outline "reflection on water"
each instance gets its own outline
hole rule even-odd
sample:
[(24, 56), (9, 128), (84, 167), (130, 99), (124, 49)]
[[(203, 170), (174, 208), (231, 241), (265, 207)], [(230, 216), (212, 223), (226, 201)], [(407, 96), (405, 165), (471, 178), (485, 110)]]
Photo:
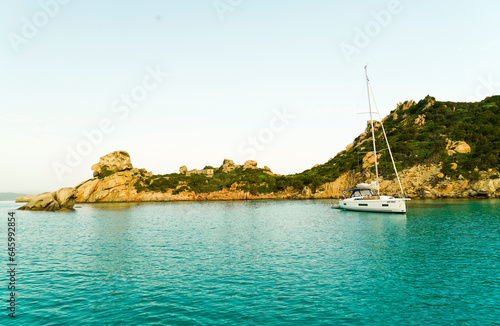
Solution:
[(494, 205), (497, 200), (495, 199), (491, 200), (485, 199), (478, 199), (474, 200), (468, 199), (442, 199), (438, 200), (428, 199), (426, 200), (412, 200), (407, 202), (408, 212), (412, 208), (427, 208), (431, 209), (436, 208), (440, 208), (454, 206), (468, 206), (474, 203), (478, 203), (485, 202), (489, 205)]
[(138, 206), (139, 205), (144, 204), (146, 203), (138, 203), (132, 202), (134, 203), (93, 203), (89, 204), (85, 203), (86, 204), (82, 203), (76, 205), (81, 207), (79, 208), (87, 207), (85, 208), (90, 208), (96, 210), (100, 210), (119, 211), (128, 210)]

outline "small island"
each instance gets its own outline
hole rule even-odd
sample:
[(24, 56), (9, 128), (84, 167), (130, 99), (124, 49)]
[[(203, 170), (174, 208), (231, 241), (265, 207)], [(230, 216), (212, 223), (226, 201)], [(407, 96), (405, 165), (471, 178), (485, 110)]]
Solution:
[[(93, 177), (79, 184), (74, 188), (64, 188), (56, 192), (16, 198), (18, 202), (29, 201), (22, 209), (49, 210), (53, 211), (72, 209), (75, 202), (86, 203), (189, 201), (255, 200), (278, 199), (320, 199), (337, 198), (342, 190), (361, 182), (371, 182), (374, 178), (374, 154), (370, 152), (371, 134), (366, 128), (346, 149), (324, 164), (318, 164), (310, 169), (293, 175), (277, 175), (267, 166), (260, 168), (257, 162), (250, 160), (239, 165), (228, 159), (224, 159), (219, 167), (206, 166), (202, 169), (189, 169), (185, 166), (180, 167), (179, 172), (162, 175), (154, 175), (143, 168), (134, 168), (128, 153), (124, 151), (116, 151), (101, 157), (99, 162), (92, 166)], [(408, 101), (399, 104), (383, 121), (390, 142), (393, 146), (394, 156), (406, 197), (427, 199), (444, 198), (500, 198), (500, 96), (488, 97), (481, 102), (471, 103), (439, 102), (430, 95), (418, 102)], [(397, 195), (399, 188), (391, 169), (387, 151), (382, 147), (377, 156), (381, 173), (380, 188), (386, 194)], [(374, 122), (376, 140), (382, 144), (383, 135), (378, 122)]]

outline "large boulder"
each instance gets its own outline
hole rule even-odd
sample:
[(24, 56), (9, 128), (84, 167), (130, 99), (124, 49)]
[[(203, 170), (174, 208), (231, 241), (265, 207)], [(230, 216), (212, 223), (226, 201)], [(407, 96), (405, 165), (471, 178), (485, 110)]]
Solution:
[(425, 120), (426, 116), (424, 115), (420, 115), (415, 119), (414, 124), (420, 126), (426, 125), (425, 124)]
[(18, 209), (23, 210), (50, 210), (54, 211), (60, 209), (59, 205), (50, 192), (46, 192), (35, 196), (26, 204), (20, 208)]
[(73, 207), (76, 201), (77, 192), (75, 188), (67, 187), (66, 188), (62, 188), (52, 193), (53, 197), (57, 201), (59, 205), (61, 210), (69, 210), (73, 209)]
[(268, 166), (264, 166), (263, 170), (264, 169), (265, 171), (263, 172), (269, 175), (274, 175), (274, 174)]
[(462, 141), (455, 147), (455, 151), (458, 153), (469, 153), (471, 152), (471, 148), (466, 142)]
[[(366, 168), (371, 166), (374, 165), (375, 161), (375, 157), (374, 152), (369, 152), (364, 156), (363, 161), (363, 168)], [(380, 153), (378, 154), (377, 155), (377, 159), (380, 159), (381, 155)]]
[(452, 156), (456, 153), (466, 154), (471, 152), (471, 147), (464, 141), (453, 141), (449, 139), (446, 139), (447, 147), (446, 145), (447, 155)]
[(19, 208), (19, 210), (26, 210), (49, 211), (67, 211), (72, 210), (76, 200), (77, 192), (75, 188), (62, 188), (52, 193), (48, 192), (37, 195), (32, 197), (27, 204)]
[(490, 197), (491, 196), (498, 190), (500, 190), (500, 179), (496, 179), (494, 180), (481, 180), (477, 182), (473, 185), (472, 190), (476, 192), (478, 196), (486, 196)]
[(94, 171), (93, 174), (94, 177), (102, 175), (107, 173), (108, 171), (113, 173), (123, 171), (134, 169), (131, 162), (129, 153), (122, 151), (116, 151), (101, 157), (99, 163), (94, 164), (91, 168)]
[(244, 163), (243, 170), (250, 169), (257, 169), (257, 162), (253, 160), (248, 160)]
[(222, 172), (228, 173), (236, 169), (237, 167), (237, 165), (235, 165), (233, 160), (228, 159), (224, 159), (221, 168), (222, 168)]

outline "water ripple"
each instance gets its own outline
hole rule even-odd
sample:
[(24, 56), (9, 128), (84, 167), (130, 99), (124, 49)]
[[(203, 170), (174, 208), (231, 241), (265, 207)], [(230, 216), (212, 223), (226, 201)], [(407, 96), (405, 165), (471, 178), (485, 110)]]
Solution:
[[(130, 324), (167, 325), (352, 325), (493, 324), (500, 319), (499, 300), (500, 241), (499, 201), (467, 202), (411, 201), (407, 216), (346, 212), (330, 209), (331, 201), (264, 202), (119, 204), (115, 205), (84, 205), (74, 213), (19, 212), (18, 257), (18, 322), (28, 325), (126, 325)], [(5, 242), (6, 229), (2, 225), (0, 241)], [(2, 202), (1, 207), (10, 210), (15, 204)]]

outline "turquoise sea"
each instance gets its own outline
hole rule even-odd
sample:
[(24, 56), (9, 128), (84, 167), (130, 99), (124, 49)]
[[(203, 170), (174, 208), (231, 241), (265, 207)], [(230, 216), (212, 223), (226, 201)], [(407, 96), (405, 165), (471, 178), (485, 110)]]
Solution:
[[(134, 204), (84, 204), (74, 212), (58, 213), (16, 211), (16, 319), (8, 318), (9, 274), (0, 275), (1, 325), (500, 325), (500, 200), (466, 201), (410, 201), (407, 215), (395, 215), (349, 212), (331, 209), (332, 200), (316, 201), (201, 202)], [(21, 205), (11, 202), (0, 202), (0, 243), (4, 245), (1, 270), (8, 271), (7, 230), (8, 213)]]

